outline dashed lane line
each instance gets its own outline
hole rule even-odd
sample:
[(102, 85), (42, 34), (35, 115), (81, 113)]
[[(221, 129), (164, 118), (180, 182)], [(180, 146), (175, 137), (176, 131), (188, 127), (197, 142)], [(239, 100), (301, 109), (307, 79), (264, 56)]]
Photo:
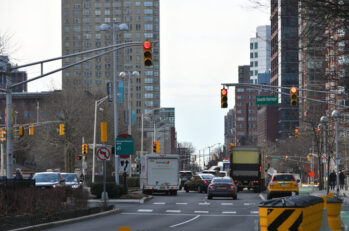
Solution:
[(264, 196), (260, 193), (259, 196), (264, 202), (266, 200)]
[(236, 211), (222, 211), (222, 214), (236, 214)]
[(180, 210), (166, 210), (167, 213), (179, 213), (182, 211)]
[(163, 202), (155, 202), (152, 204), (157, 205), (165, 205), (167, 203)]
[(210, 212), (208, 211), (194, 211), (194, 213), (208, 214)]
[(137, 212), (145, 212), (149, 213), (153, 212), (153, 209), (138, 209)]
[(245, 206), (255, 205), (255, 203), (244, 203)]
[(182, 202), (177, 202), (176, 205), (188, 205), (188, 203)]
[(252, 211), (249, 213), (254, 214), (259, 214), (259, 211)]
[(210, 203), (206, 202), (202, 202), (204, 203), (199, 203), (199, 205), (210, 205)]
[(233, 205), (233, 203), (221, 203), (222, 207), (223, 206)]

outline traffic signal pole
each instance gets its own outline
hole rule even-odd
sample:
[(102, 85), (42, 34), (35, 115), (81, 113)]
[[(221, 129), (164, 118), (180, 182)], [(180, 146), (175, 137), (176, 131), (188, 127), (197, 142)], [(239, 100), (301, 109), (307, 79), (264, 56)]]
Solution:
[(6, 111), (7, 115), (6, 122), (6, 138), (7, 145), (6, 145), (7, 165), (7, 169), (6, 167), (7, 173), (7, 178), (12, 180), (13, 176), (13, 157), (12, 136), (12, 116), (9, 115), (12, 115), (12, 97), (11, 92), (12, 94), (12, 90), (10, 87), (11, 84), (10, 79), (10, 66), (8, 63), (6, 73), (6, 89), (7, 87), (6, 96)]

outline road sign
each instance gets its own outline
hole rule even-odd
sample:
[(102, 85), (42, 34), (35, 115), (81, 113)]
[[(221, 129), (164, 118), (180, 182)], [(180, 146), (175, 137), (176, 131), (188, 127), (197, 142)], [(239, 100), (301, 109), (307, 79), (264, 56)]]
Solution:
[(309, 177), (312, 177), (310, 178), (314, 177), (315, 173), (312, 171), (311, 171), (308, 173)]
[(115, 154), (118, 155), (133, 155), (134, 153), (134, 140), (131, 136), (126, 134), (122, 134), (117, 137), (115, 141)]
[(119, 171), (120, 173), (129, 172), (130, 167), (129, 158), (120, 158), (119, 167), (120, 170)]
[(323, 156), (322, 158), (322, 162), (325, 163), (327, 162), (327, 158)]
[(272, 161), (278, 162), (279, 160), (279, 158), (273, 158)]
[(256, 96), (256, 103), (257, 105), (266, 104), (268, 105), (273, 104), (278, 104), (278, 96)]
[(98, 159), (103, 161), (108, 160), (110, 160), (110, 155), (111, 153), (109, 149), (105, 147), (102, 147), (97, 150), (97, 154), (96, 154)]

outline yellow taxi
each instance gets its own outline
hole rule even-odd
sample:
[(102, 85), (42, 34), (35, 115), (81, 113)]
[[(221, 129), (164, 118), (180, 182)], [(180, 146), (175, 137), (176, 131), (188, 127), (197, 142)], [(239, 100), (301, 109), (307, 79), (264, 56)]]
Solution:
[(272, 176), (269, 186), (268, 184), (267, 197), (268, 200), (278, 196), (291, 196), (293, 191), (297, 196), (299, 192), (299, 190), (298, 183), (294, 175), (290, 173), (277, 173)]

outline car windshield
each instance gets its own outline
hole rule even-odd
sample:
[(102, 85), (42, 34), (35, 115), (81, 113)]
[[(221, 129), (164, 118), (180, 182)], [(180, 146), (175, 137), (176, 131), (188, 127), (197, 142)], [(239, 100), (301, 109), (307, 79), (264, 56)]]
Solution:
[(76, 174), (62, 174), (63, 180), (64, 178), (66, 182), (77, 182), (77, 178)]
[(203, 174), (205, 175), (201, 175), (202, 179), (206, 180), (210, 180), (214, 178), (214, 176), (210, 174)]
[(58, 174), (36, 174), (38, 175), (34, 175), (33, 180), (34, 178), (36, 182), (56, 182), (60, 181), (58, 179)]
[(221, 183), (228, 184), (232, 183), (232, 180), (228, 179), (217, 178), (213, 179), (212, 183), (213, 182), (214, 183)]
[(293, 181), (295, 180), (293, 175), (275, 175), (273, 181)]

